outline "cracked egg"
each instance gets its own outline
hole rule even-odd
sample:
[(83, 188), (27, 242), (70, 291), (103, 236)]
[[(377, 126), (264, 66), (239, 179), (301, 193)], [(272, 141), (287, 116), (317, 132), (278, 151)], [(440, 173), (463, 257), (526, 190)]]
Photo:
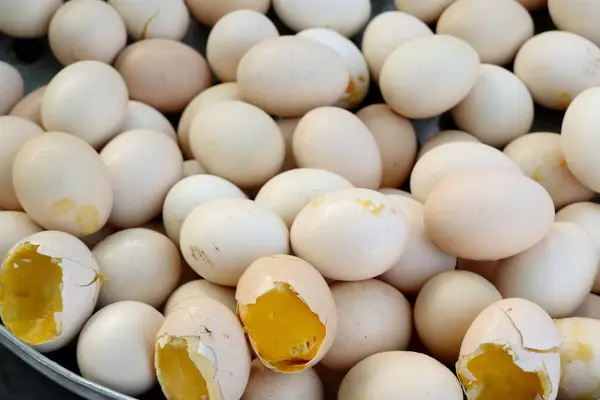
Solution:
[(241, 398), (249, 379), (251, 358), (243, 329), (235, 314), (224, 305), (214, 299), (197, 297), (187, 306), (173, 310), (166, 318), (157, 335), (155, 347), (155, 367), (159, 383), (165, 396), (169, 400), (237, 400)]
[(238, 314), (254, 351), (265, 366), (277, 372), (290, 373), (303, 371), (320, 361), (331, 347), (337, 330), (337, 313), (332, 294), (324, 279), (315, 268), (300, 258), (287, 255), (278, 255), (259, 259), (250, 265), (239, 280), (236, 292), (236, 299), (238, 303)]
[(0, 316), (5, 327), (19, 339), (43, 352), (57, 350), (75, 338), (93, 311), (97, 300), (102, 280), (98, 265), (91, 252), (86, 245), (77, 238), (69, 234), (56, 231), (44, 231), (28, 236), (15, 244), (7, 254), (0, 269)]
[(527, 300), (516, 298), (498, 300), (486, 308), (478, 315), (469, 328), (462, 342), (459, 359), (456, 365), (457, 375), (469, 400), (487, 400), (500, 399), (523, 400), (556, 400), (560, 376), (560, 360), (559, 349), (561, 338), (552, 318), (539, 306)]

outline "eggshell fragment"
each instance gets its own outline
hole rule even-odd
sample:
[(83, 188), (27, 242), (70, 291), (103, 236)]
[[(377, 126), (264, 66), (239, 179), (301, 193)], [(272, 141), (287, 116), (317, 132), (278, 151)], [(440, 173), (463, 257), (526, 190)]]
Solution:
[(294, 133), (293, 142), (293, 150), (296, 161), (299, 167), (324, 169), (336, 173), (345, 178), (357, 187), (373, 189), (379, 188), (382, 174), (382, 163), (380, 153), (376, 141), (366, 125), (355, 115), (345, 110), (335, 107), (323, 107), (311, 111), (301, 119)]
[[(415, 39), (400, 46), (388, 57), (381, 71), (380, 80), (380, 88), (385, 102), (396, 112), (407, 118), (426, 118), (435, 116), (449, 110), (465, 98), (476, 82), (479, 65), (479, 59), (475, 50), (466, 42), (448, 35), (436, 35), (428, 37)], [(453, 68), (446, 67), (453, 64)]]
[[(162, 39), (148, 39), (131, 44), (122, 51), (115, 61), (115, 68), (120, 72), (128, 87), (131, 99), (140, 101), (152, 106), (162, 112), (182, 112), (189, 102), (199, 93), (210, 86), (211, 80), (211, 74), (207, 63), (199, 52), (187, 45), (174, 40)], [(136, 5), (138, 2), (128, 2)]]
[(294, 256), (277, 255), (259, 258), (248, 267), (239, 280), (236, 292), (236, 299), (238, 303), (238, 313), (253, 349), (265, 366), (277, 372), (301, 372), (318, 363), (330, 349), (336, 335), (337, 327), (337, 317), (336, 306), (330, 290), (323, 278), (314, 267), (305, 261)]
[(293, 136), (296, 128), (301, 118), (284, 118), (276, 121), (276, 122), (280, 129), (284, 139), (285, 145), (285, 156), (283, 164), (281, 168), (280, 172), (284, 172), (293, 169), (297, 168), (296, 161), (293, 152)]
[(43, 231), (43, 229), (29, 218), (26, 213), (15, 211), (0, 211), (0, 260), (3, 260), (8, 252), (17, 242), (26, 237), (35, 233)]
[(401, 187), (409, 176), (415, 161), (417, 149), (417, 140), (414, 129), (410, 121), (394, 113), (393, 110), (384, 104), (374, 104), (360, 110), (356, 115), (368, 128), (377, 142), (382, 161), (382, 178), (380, 184), (381, 187)]
[(426, 23), (432, 23), (437, 21), (439, 17), (446, 8), (456, 0), (425, 0), (427, 1), (419, 0), (395, 0), (395, 7), (399, 10), (414, 16)]
[(0, 31), (4, 34), (19, 38), (36, 38), (44, 36), (48, 33), (48, 29), (51, 19), (54, 14), (64, 2), (64, 0), (24, 0), (14, 1), (9, 0), (0, 2)]
[(252, 10), (264, 14), (266, 14), (271, 4), (271, 0), (231, 0), (225, 1), (203, 0), (185, 0), (191, 14), (196, 20), (205, 25), (212, 26), (224, 16), (237, 10)]
[(212, 175), (204, 174), (202, 175), (196, 175), (182, 179), (170, 189), (164, 202), (162, 216), (164, 225), (168, 236), (175, 244), (179, 244), (181, 227), (185, 219), (193, 209), (199, 205), (208, 201), (220, 198), (246, 198), (246, 195), (232, 183), (222, 178)]
[(260, 190), (255, 198), (255, 202), (275, 212), (286, 224), (290, 228), (299, 212), (309, 203), (317, 197), (324, 194), (335, 191), (354, 188), (352, 184), (342, 177), (334, 173), (322, 169), (299, 168), (282, 173), (269, 180)]
[(240, 276), (253, 261), (264, 256), (289, 253), (288, 231), (283, 221), (273, 212), (248, 199), (236, 198), (220, 198), (199, 205), (187, 216), (181, 228), (180, 249), (186, 261), (202, 277), (214, 283), (229, 286), (235, 286)]
[(294, 253), (314, 265), (324, 277), (337, 280), (355, 281), (373, 278), (390, 269), (400, 258), (404, 250), (408, 235), (406, 216), (393, 200), (381, 193), (366, 189), (348, 189), (333, 192), (317, 197), (301, 210), (292, 225), (290, 238)]
[(425, 227), (433, 242), (448, 253), (471, 260), (495, 260), (516, 255), (538, 243), (552, 228), (554, 216), (554, 204), (545, 189), (536, 182), (520, 174), (495, 168), (478, 168), (455, 173), (438, 183), (429, 196), (425, 205), (424, 220)]
[(600, 296), (591, 293), (586, 296), (586, 298), (579, 308), (570, 315), (576, 317), (583, 317), (587, 318), (600, 319)]
[[(419, 293), (415, 305), (414, 315), (416, 328), (420, 339), (431, 355), (443, 362), (451, 364), (457, 362), (462, 341), (469, 327), (481, 311), (493, 303), (502, 299), (501, 295), (491, 282), (474, 273), (466, 271), (446, 271), (437, 275), (427, 282)], [(464, 301), (465, 297), (469, 297), (469, 302)]]
[(67, 2), (55, 13), (50, 23), (48, 35), (49, 44), (53, 54), (63, 65), (68, 65), (78, 61), (87, 60), (96, 60), (111, 64), (119, 52), (125, 47), (127, 40), (127, 33), (125, 24), (117, 11), (106, 2), (97, 0), (78, 0)]
[[(146, 304), (132, 301), (125, 301), (110, 305), (99, 311), (85, 324), (77, 343), (77, 362), (81, 375), (85, 378), (130, 396), (138, 396), (152, 388), (156, 381), (156, 374), (153, 367), (154, 359), (154, 344), (157, 333), (163, 323), (164, 319), (162, 314)], [(127, 374), (122, 373), (127, 370)]]
[(475, 136), (459, 130), (447, 130), (445, 131), (441, 131), (428, 138), (422, 145), (417, 156), (417, 160), (421, 158), (425, 153), (432, 149), (441, 145), (450, 143), (459, 142), (481, 142)]
[(0, 316), (4, 325), (13, 335), (42, 353), (56, 350), (64, 346), (76, 337), (87, 319), (92, 315), (100, 288), (100, 277), (98, 264), (87, 246), (74, 236), (58, 231), (45, 231), (35, 233), (20, 240), (9, 250), (0, 269)]
[(386, 400), (391, 400), (402, 398), (423, 399), (429, 397), (433, 399), (456, 400), (461, 400), (463, 395), (460, 385), (449, 369), (434, 359), (424, 354), (407, 351), (391, 351), (373, 355), (363, 360), (353, 367), (343, 379), (338, 394), (337, 400), (352, 400), (358, 398)]
[(165, 321), (157, 335), (155, 350), (155, 368), (161, 388), (167, 398), (208, 398), (216, 400), (231, 400), (241, 398), (248, 381), (250, 373), (250, 354), (242, 326), (236, 317), (227, 307), (215, 300), (209, 298), (197, 299), (197, 303), (192, 307), (176, 309), (166, 317)]
[(366, 24), (371, 14), (371, 2), (368, 0), (347, 0), (342, 8), (336, 0), (321, 0), (317, 5), (311, 0), (297, 0), (293, 2), (285, 0), (273, 0), (273, 8), (278, 17), (290, 28), (295, 31), (300, 31), (311, 28), (330, 28), (338, 32), (347, 37), (352, 37)]
[(128, 103), (128, 110), (123, 123), (119, 131), (122, 133), (130, 130), (141, 129), (151, 130), (161, 132), (176, 141), (177, 139), (175, 130), (167, 118), (161, 113), (153, 107), (138, 101), (130, 100)]
[(201, 109), (194, 118), (190, 130), (190, 146), (195, 157), (207, 172), (227, 179), (239, 187), (246, 188), (259, 187), (279, 172), (285, 156), (285, 144), (280, 130), (275, 122), (268, 114), (257, 107), (241, 101), (223, 101)]
[(454, 269), (456, 264), (456, 257), (444, 252), (432, 242), (425, 229), (423, 221), (424, 205), (410, 197), (394, 194), (389, 196), (400, 208), (406, 216), (408, 225), (407, 241), (404, 252), (392, 268), (382, 274), (379, 278), (388, 283), (407, 295), (416, 295), (429, 280), (440, 273)]
[(164, 308), (164, 314), (167, 315), (179, 307), (188, 305), (190, 301), (199, 297), (202, 298), (207, 297), (212, 299), (218, 301), (228, 307), (231, 311), (235, 313), (237, 309), (237, 304), (235, 298), (235, 290), (232, 288), (218, 285), (204, 279), (198, 279), (186, 283), (174, 291), (169, 297)]
[(504, 153), (520, 166), (524, 174), (535, 180), (545, 188), (553, 199), (556, 209), (572, 203), (593, 199), (594, 192), (581, 184), (573, 175), (567, 166), (560, 135), (547, 132), (536, 132), (517, 138), (504, 148)]
[(333, 49), (317, 41), (295, 36), (283, 36), (263, 41), (248, 51), (240, 61), (237, 73), (237, 80), (244, 99), (270, 114), (286, 117), (300, 117), (315, 108), (335, 104), (349, 86), (350, 74), (342, 57)]
[(114, 204), (110, 218), (110, 223), (121, 228), (137, 227), (153, 219), (160, 213), (165, 197), (172, 186), (181, 179), (183, 159), (180, 151), (175, 143), (163, 133), (150, 130), (132, 130), (119, 135), (104, 147), (100, 154), (102, 159), (108, 168), (114, 194)]
[(125, 82), (116, 70), (107, 64), (97, 61), (79, 61), (64, 68), (50, 81), (43, 96), (41, 112), (43, 124), (47, 131), (58, 131), (68, 133), (79, 137), (98, 149), (116, 135), (126, 115), (129, 95)]
[[(2, 90), (0, 94), (0, 116), (8, 114), (13, 107), (23, 98), (24, 86), (23, 79), (17, 69), (11, 65), (0, 60), (0, 86)], [(4, 7), (1, 4), (0, 7)]]
[(29, 120), (43, 128), (43, 125), (41, 115), (41, 106), (43, 95), (46, 89), (46, 86), (42, 86), (31, 92), (21, 99), (12, 109), (9, 114), (9, 115), (23, 118)]
[(427, 25), (418, 18), (406, 13), (394, 11), (388, 11), (374, 17), (367, 26), (363, 34), (361, 49), (368, 64), (372, 77), (375, 81), (379, 80), (380, 71), (388, 57), (394, 50), (404, 43), (417, 38), (433, 36), (433, 33)]
[(412, 172), (410, 180), (411, 192), (416, 199), (424, 203), (438, 184), (446, 178), (459, 172), (482, 168), (496, 168), (511, 173), (522, 175), (520, 168), (507, 156), (500, 151), (490, 146), (481, 143), (467, 142), (457, 142), (447, 144), (430, 150), (417, 162)]
[(597, 66), (600, 62), (600, 48), (587, 39), (569, 32), (557, 31), (549, 31), (537, 35), (530, 39), (522, 46), (517, 55), (514, 64), (514, 72), (526, 85), (536, 103), (552, 109), (565, 110), (573, 100), (580, 93), (586, 89), (600, 85), (600, 70)]
[(200, 164), (195, 160), (187, 160), (183, 162), (183, 176), (184, 178), (190, 176), (202, 174), (206, 173)]
[(548, 3), (548, 9), (552, 20), (558, 29), (571, 32), (585, 37), (593, 42), (597, 45), (600, 45), (600, 28), (596, 22), (596, 16), (600, 14), (600, 7), (598, 3), (584, 0), (576, 0), (572, 1), (564, 0), (550, 0)]
[(47, 229), (60, 230), (77, 236), (84, 237), (97, 232), (107, 221), (113, 206), (113, 193), (108, 170), (92, 147), (80, 138), (62, 132), (52, 132), (36, 136), (23, 145), (14, 158), (12, 177), (15, 193), (19, 202), (30, 217), (37, 223)]
[[(510, 63), (521, 46), (534, 35), (534, 22), (527, 9), (514, 0), (490, 0), (483, 2), (476, 0), (456, 0), (443, 12), (436, 25), (436, 33), (454, 36), (467, 42), (476, 50), (482, 63), (490, 64), (503, 65)], [(511, 29), (506, 29), (509, 25)]]
[[(534, 303), (524, 299), (512, 298), (498, 301), (485, 308), (475, 319), (469, 328), (462, 342), (459, 360), (456, 365), (456, 372), (469, 399), (482, 400), (489, 397), (506, 399), (529, 398), (556, 399), (561, 371), (559, 348), (561, 341), (560, 334), (551, 317), (541, 308)], [(510, 386), (505, 382), (514, 382)]]

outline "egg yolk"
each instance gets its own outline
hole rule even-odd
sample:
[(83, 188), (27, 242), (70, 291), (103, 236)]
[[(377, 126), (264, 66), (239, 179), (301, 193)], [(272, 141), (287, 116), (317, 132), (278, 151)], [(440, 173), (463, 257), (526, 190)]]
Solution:
[(547, 399), (551, 389), (549, 380), (545, 371), (529, 372), (522, 370), (514, 361), (513, 357), (504, 346), (487, 343), (480, 346), (478, 353), (466, 362), (466, 368), (474, 379), (467, 378), (458, 368), (458, 376), (467, 393), (468, 398), (474, 400), (535, 400), (539, 394), (542, 399)]
[(281, 372), (293, 372), (305, 369), (305, 365), (316, 357), (326, 335), (326, 328), (319, 318), (298, 295), (289, 284), (282, 282), (276, 282), (275, 287), (257, 298), (255, 304), (240, 305), (238, 309), (241, 320), (253, 346), (262, 361)]
[(5, 259), (0, 272), (0, 302), (2, 306), (1, 315), (5, 327), (21, 340), (31, 344), (40, 344), (57, 338), (60, 334), (60, 326), (54, 315), (63, 311), (62, 294), (62, 285), (63, 271), (60, 265), (61, 260), (38, 253), (39, 245), (24, 243)]

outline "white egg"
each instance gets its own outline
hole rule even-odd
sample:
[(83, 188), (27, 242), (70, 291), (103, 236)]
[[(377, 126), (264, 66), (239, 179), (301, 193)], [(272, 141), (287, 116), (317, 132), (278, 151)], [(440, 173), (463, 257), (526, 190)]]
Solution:
[(437, 21), (439, 17), (446, 8), (456, 0), (395, 0), (395, 5), (398, 10), (413, 15), (426, 23), (433, 23)]
[(600, 46), (600, 27), (596, 22), (596, 18), (600, 13), (600, 5), (598, 2), (583, 0), (548, 0), (548, 9), (552, 20), (558, 29), (575, 33), (587, 38), (596, 44)]
[(0, 31), (7, 35), (20, 38), (36, 38), (44, 36), (48, 33), (48, 29), (51, 19), (54, 14), (64, 2), (64, 0), (21, 0), (17, 1), (7, 0), (2, 0), (0, 3)]
[(232, 312), (237, 313), (237, 303), (235, 299), (235, 289), (229, 287), (218, 285), (204, 279), (197, 279), (184, 284), (175, 290), (169, 297), (164, 308), (164, 314), (167, 315), (177, 308), (188, 306), (195, 299), (199, 297), (207, 297), (218, 301), (228, 307)]
[(102, 280), (98, 264), (87, 246), (74, 236), (59, 231), (45, 231), (35, 233), (20, 240), (9, 251), (0, 269), (0, 316), (5, 327), (18, 338), (41, 352), (50, 352), (63, 347), (76, 337), (86, 321), (92, 314), (96, 303)]
[(441, 131), (428, 138), (422, 145), (417, 156), (417, 160), (421, 158), (425, 153), (432, 149), (441, 145), (456, 142), (481, 142), (476, 137), (468, 133), (458, 130), (447, 130), (445, 131)]
[(163, 133), (173, 140), (177, 140), (176, 132), (167, 118), (158, 110), (151, 106), (136, 100), (129, 100), (128, 105), (128, 109), (123, 122), (119, 130), (119, 133), (137, 129), (143, 129), (157, 131)]
[(3, 260), (8, 252), (17, 242), (26, 237), (38, 232), (41, 232), (43, 229), (28, 217), (26, 213), (17, 211), (0, 211), (0, 260)]
[(0, 116), (8, 114), (15, 105), (23, 98), (24, 92), (24, 84), (23, 79), (17, 69), (6, 62), (0, 61), (0, 86), (2, 87), (2, 91), (0, 94)]

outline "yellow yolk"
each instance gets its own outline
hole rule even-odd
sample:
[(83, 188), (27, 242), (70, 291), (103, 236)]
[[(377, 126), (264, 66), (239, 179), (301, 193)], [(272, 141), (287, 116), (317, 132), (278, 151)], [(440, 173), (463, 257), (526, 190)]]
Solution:
[(61, 259), (56, 259), (37, 252), (39, 245), (24, 243), (5, 259), (0, 272), (0, 301), (2, 305), (1, 316), (5, 327), (21, 340), (31, 344), (40, 344), (57, 338), (60, 334), (60, 327), (55, 318), (55, 314), (63, 311), (62, 294), (62, 285), (63, 271), (60, 265)]
[(262, 361), (281, 372), (293, 372), (305, 369), (305, 365), (316, 357), (326, 335), (326, 328), (319, 318), (298, 295), (289, 284), (282, 282), (276, 282), (275, 287), (257, 298), (255, 304), (239, 305), (239, 315), (252, 344)]
[(514, 361), (513, 356), (502, 346), (495, 344), (487, 343), (480, 346), (479, 353), (466, 362), (465, 367), (474, 379), (465, 376), (458, 367), (458, 376), (466, 391), (469, 399), (478, 400), (535, 400), (538, 395), (545, 400), (551, 391), (550, 384), (544, 371), (534, 372), (523, 371)]

